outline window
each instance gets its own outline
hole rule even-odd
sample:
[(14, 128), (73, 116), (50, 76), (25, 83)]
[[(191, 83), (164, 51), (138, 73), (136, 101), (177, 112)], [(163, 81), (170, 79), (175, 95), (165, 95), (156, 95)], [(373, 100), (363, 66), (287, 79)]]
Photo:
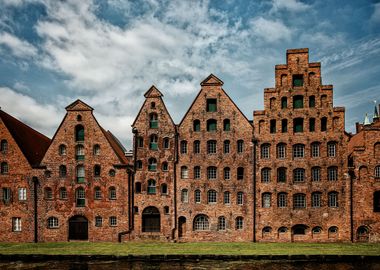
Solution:
[(281, 109), (286, 109), (287, 107), (287, 97), (282, 97), (281, 100)]
[(164, 214), (167, 215), (169, 214), (169, 207), (168, 206), (164, 206)]
[(220, 216), (222, 217), (218, 217), (218, 221), (217, 230), (226, 230), (226, 221), (224, 216)]
[(373, 211), (376, 212), (380, 212), (380, 191), (375, 191), (373, 194)]
[(151, 106), (150, 107), (151, 109), (155, 109), (156, 107), (156, 106), (155, 102), (151, 102)]
[(276, 100), (277, 99), (273, 97), (271, 98), (270, 99), (270, 105), (269, 103), (270, 107), (271, 110), (275, 108)]
[(135, 193), (141, 193), (141, 183), (140, 182), (136, 182), (135, 185)]
[(309, 130), (310, 132), (314, 132), (315, 130), (315, 118), (310, 118), (309, 121)]
[(46, 200), (52, 200), (53, 198), (53, 193), (51, 188), (50, 187), (46, 187), (44, 191), (44, 195)]
[(116, 200), (117, 198), (116, 188), (114, 187), (110, 187), (109, 190), (109, 199), (112, 200)]
[(103, 220), (101, 216), (96, 216), (95, 219), (95, 226), (98, 227), (102, 227), (102, 224)]
[(293, 146), (293, 158), (303, 158), (305, 154), (305, 148), (303, 144), (297, 144)]
[(101, 188), (99, 187), (95, 187), (94, 190), (94, 199), (96, 200), (100, 200), (102, 199), (102, 195)]
[(85, 190), (81, 187), (76, 190), (76, 206), (79, 207), (84, 207), (85, 205)]
[(193, 131), (195, 132), (199, 132), (201, 129), (200, 124), (200, 120), (194, 120), (193, 123)]
[(281, 227), (278, 229), (278, 233), (282, 234), (287, 232), (289, 230), (285, 227)]
[(314, 108), (315, 106), (315, 96), (310, 96), (309, 99), (309, 108)]
[(77, 119), (76, 117), (77, 121), (82, 121), (82, 116), (81, 115), (77, 115)]
[(141, 160), (137, 160), (136, 163), (136, 168), (139, 170), (141, 170), (143, 166), (143, 164)]
[(195, 190), (194, 195), (194, 199), (195, 203), (201, 203), (201, 191), (199, 190)]
[(320, 234), (322, 231), (321, 227), (317, 227), (319, 226), (315, 227), (312, 229), (312, 234)]
[(200, 166), (195, 166), (194, 169), (194, 179), (200, 179), (201, 177), (201, 170)]
[(312, 167), (311, 172), (311, 179), (313, 182), (317, 182), (320, 181), (321, 177), (321, 168), (319, 167)]
[(319, 157), (320, 155), (320, 144), (317, 142), (313, 142), (311, 145), (311, 157)]
[(165, 137), (164, 139), (163, 137), (163, 148), (165, 149), (169, 149), (170, 145), (170, 143), (169, 138)]
[(148, 186), (147, 193), (150, 194), (156, 194), (156, 181), (152, 179), (148, 180)]
[(27, 198), (26, 192), (26, 188), (19, 188), (18, 191), (18, 197), (19, 201), (25, 201)]
[(100, 155), (100, 145), (96, 144), (95, 146), (94, 144), (93, 151), (93, 155), (97, 155), (96, 156)]
[(296, 87), (302, 87), (303, 85), (303, 75), (299, 74), (295, 75), (293, 75), (293, 86)]
[(8, 163), (4, 162), (1, 163), (0, 172), (2, 174), (8, 174), (9, 172), (9, 170)]
[(182, 189), (181, 194), (181, 202), (184, 203), (188, 203), (189, 198), (188, 197), (188, 190), (186, 189)]
[(59, 198), (65, 200), (63, 199), (67, 199), (67, 191), (65, 187), (61, 187), (59, 190)]
[(206, 99), (206, 111), (209, 112), (216, 112), (217, 110), (217, 100), (215, 99)]
[(275, 119), (271, 119), (270, 122), (270, 133), (276, 133), (276, 120)]
[(156, 171), (157, 167), (157, 162), (156, 158), (149, 158), (148, 163), (148, 170), (151, 171)]
[(278, 196), (278, 206), (279, 208), (283, 208), (287, 207), (287, 194), (285, 193), (279, 193)]
[(243, 201), (244, 197), (244, 193), (242, 192), (238, 192), (237, 195), (237, 204), (239, 205), (243, 205), (244, 199)]
[(293, 175), (293, 182), (297, 183), (304, 182), (305, 180), (305, 170), (302, 168), (296, 168), (295, 170), (294, 168)]
[(180, 142), (180, 148), (181, 154), (186, 154), (187, 152), (187, 141), (184, 140)]
[(77, 125), (75, 128), (75, 139), (77, 142), (80, 141), (84, 141), (84, 127), (81, 125)]
[(3, 139), (5, 140), (1, 140), (0, 147), (0, 152), (4, 154), (6, 154), (8, 150), (8, 144), (7, 140)]
[(168, 163), (167, 162), (163, 162), (162, 165), (162, 171), (168, 171)]
[(78, 145), (76, 145), (76, 160), (84, 160), (85, 156), (84, 150), (84, 146), (80, 144)]
[(117, 226), (117, 217), (115, 216), (111, 216), (109, 219), (109, 225), (112, 227)]
[(261, 171), (261, 180), (263, 183), (267, 183), (271, 182), (271, 169), (269, 168), (263, 168)]
[(211, 132), (215, 132), (217, 129), (217, 121), (214, 119), (211, 119), (207, 120), (207, 131)]
[(47, 221), (48, 228), (50, 229), (54, 228), (58, 228), (59, 227), (58, 218), (54, 217), (49, 217)]
[(182, 166), (181, 169), (181, 179), (187, 179), (188, 177), (188, 167), (186, 166)]
[(243, 228), (243, 217), (237, 217), (235, 221), (235, 229), (238, 230), (242, 230)]
[(335, 167), (330, 167), (327, 169), (328, 175), (328, 180), (331, 181), (337, 181), (338, 179), (338, 168), (334, 166)]
[(66, 146), (62, 144), (59, 146), (59, 155), (63, 156), (66, 155), (67, 151), (66, 153)]
[(295, 194), (293, 198), (293, 208), (295, 209), (299, 209), (306, 208), (306, 195), (304, 194)]
[(156, 134), (152, 134), (150, 137), (149, 149), (154, 150), (158, 150), (158, 136)]
[(327, 155), (328, 153), (328, 157), (335, 157), (336, 155), (336, 143), (334, 142), (328, 142), (327, 147), (328, 152)]
[(271, 193), (263, 193), (262, 196), (262, 207), (265, 208), (270, 208), (271, 206)]
[(297, 109), (305, 107), (303, 105), (303, 96), (301, 95), (297, 95), (293, 97), (293, 109)]
[(200, 141), (196, 140), (195, 142), (194, 140), (193, 146), (193, 150), (194, 154), (199, 154), (200, 152)]
[(163, 183), (165, 184), (161, 184), (161, 194), (163, 195), (167, 195), (168, 193), (168, 188), (167, 184)]
[(215, 180), (217, 177), (217, 168), (213, 166), (211, 166), (207, 168), (207, 178), (210, 180)]
[(244, 178), (244, 168), (242, 167), (238, 167), (237, 170), (237, 180), (243, 180)]
[(265, 234), (270, 234), (272, 232), (272, 228), (268, 226), (267, 226), (263, 228), (262, 233)]
[(329, 192), (328, 195), (328, 207), (330, 207), (337, 208), (338, 206), (338, 193), (336, 192)]
[(4, 188), (2, 188), (2, 190), (3, 200), (4, 204), (8, 204), (11, 200), (12, 196), (12, 192), (10, 188), (6, 187)]
[(270, 144), (265, 144), (261, 145), (261, 159), (269, 159), (270, 157)]
[(288, 129), (287, 127), (288, 125), (288, 120), (286, 119), (282, 119), (281, 124), (281, 132), (283, 133), (287, 133)]
[(311, 201), (311, 206), (315, 208), (320, 208), (321, 206), (321, 200), (322, 194), (319, 192), (314, 192), (313, 194), (312, 192)]
[(228, 119), (224, 119), (223, 124), (223, 131), (230, 131), (230, 120)]
[(114, 169), (110, 169), (109, 172), (109, 176), (114, 177), (116, 173)]
[(308, 228), (304, 225), (295, 225), (293, 228), (293, 234), (296, 235), (305, 235), (306, 233), (306, 229)]
[(278, 159), (282, 159), (286, 158), (286, 144), (282, 143), (279, 143), (277, 146), (277, 157)]
[(376, 166), (375, 169), (375, 174), (374, 172), (375, 178), (380, 178), (380, 166)]
[(229, 140), (225, 140), (224, 143), (224, 145), (223, 150), (224, 154), (230, 153), (230, 142)]
[(62, 177), (66, 177), (67, 173), (67, 170), (65, 165), (60, 165), (59, 168), (59, 176)]
[(95, 165), (94, 168), (94, 176), (96, 177), (100, 177), (101, 173), (101, 166), (99, 165)]
[(20, 232), (22, 229), (21, 222), (21, 218), (19, 217), (13, 217), (12, 220), (12, 231), (15, 232)]
[(205, 215), (197, 215), (194, 219), (194, 226), (193, 224), (194, 231), (202, 231), (209, 230), (209, 221), (207, 216)]
[(225, 191), (224, 194), (223, 199), (223, 203), (226, 204), (230, 204), (230, 201), (231, 195), (229, 191)]
[(77, 179), (77, 183), (84, 183), (85, 181), (85, 170), (83, 165), (78, 165), (76, 169)]
[(211, 141), (207, 141), (207, 153), (210, 154), (216, 154), (217, 150), (217, 142), (214, 140), (209, 140)]
[(329, 237), (335, 237), (337, 235), (338, 231), (338, 227), (334, 226), (333, 226), (328, 229), (328, 233)]
[(218, 202), (217, 201), (217, 192), (214, 190), (210, 190), (207, 192), (207, 196), (208, 202), (209, 204), (214, 203)]
[(295, 118), (293, 121), (293, 131), (294, 133), (298, 133), (303, 132), (303, 118)]
[(242, 140), (238, 140), (237, 143), (237, 153), (243, 153), (244, 149), (244, 141)]
[(230, 176), (231, 176), (230, 172), (230, 168), (229, 167), (225, 167), (223, 170), (224, 174), (224, 179), (226, 180), (230, 180)]
[(152, 128), (158, 128), (158, 117), (156, 113), (151, 113), (149, 116), (149, 127)]
[(287, 179), (287, 169), (284, 167), (282, 167), (277, 169), (277, 181), (283, 183), (285, 183)]
[(326, 131), (327, 129), (327, 117), (322, 117), (321, 120), (321, 131)]
[(144, 147), (144, 141), (143, 137), (137, 137), (137, 147), (141, 148)]

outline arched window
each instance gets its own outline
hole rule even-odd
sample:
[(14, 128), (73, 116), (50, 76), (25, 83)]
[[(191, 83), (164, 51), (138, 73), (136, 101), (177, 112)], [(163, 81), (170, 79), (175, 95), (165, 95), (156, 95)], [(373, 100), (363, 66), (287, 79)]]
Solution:
[(8, 144), (7, 140), (3, 139), (2, 141), (1, 139), (0, 148), (0, 152), (4, 154), (6, 154), (8, 150)]
[(167, 184), (163, 183), (162, 185), (161, 183), (161, 194), (166, 195), (168, 194), (168, 189)]
[(276, 133), (276, 121), (275, 119), (271, 119), (270, 122), (270, 133)]
[(44, 190), (44, 198), (47, 200), (52, 200), (53, 198), (53, 193), (51, 188), (50, 187), (46, 187)]
[(311, 157), (319, 157), (320, 155), (320, 143), (318, 142), (314, 142), (312, 143), (311, 144)]
[(309, 108), (314, 108), (315, 106), (315, 96), (310, 96), (309, 99)]
[(311, 132), (315, 132), (315, 118), (310, 118), (309, 121), (309, 131)]
[(156, 113), (151, 113), (149, 116), (149, 127), (152, 128), (158, 128), (158, 117)]
[(270, 208), (271, 206), (271, 193), (263, 193), (262, 196), (262, 207), (265, 208)]
[(84, 207), (85, 205), (85, 192), (84, 188), (80, 187), (78, 188), (77, 188), (75, 193), (76, 195), (76, 206), (79, 207)]
[(278, 194), (277, 203), (277, 204), (279, 208), (283, 208), (287, 207), (287, 193), (283, 192), (282, 192)]
[(101, 216), (96, 216), (95, 219), (95, 226), (98, 227), (102, 227), (102, 223), (103, 219)]
[(313, 192), (311, 196), (311, 206), (314, 208), (320, 208), (322, 205), (322, 193), (320, 192)]
[(272, 232), (272, 228), (268, 226), (267, 226), (263, 228), (262, 231), (263, 235), (267, 235), (271, 233)]
[(66, 150), (66, 146), (62, 144), (59, 146), (59, 155), (63, 156), (66, 155), (67, 151)]
[(151, 106), (150, 107), (151, 109), (155, 109), (156, 107), (156, 103), (155, 102), (151, 102)]
[(180, 150), (181, 154), (186, 154), (187, 152), (187, 141), (183, 140), (180, 142)]
[(84, 135), (85, 137), (84, 128), (82, 125), (77, 125), (75, 128), (75, 139), (77, 142), (80, 141), (84, 141)]
[(209, 119), (208, 121), (207, 119), (207, 131), (212, 132), (218, 131), (217, 130), (217, 120), (213, 119)]
[(169, 214), (169, 207), (168, 206), (164, 206), (164, 214), (167, 215)]
[(380, 155), (380, 142), (378, 142), (374, 144), (374, 158), (378, 158)]
[(114, 187), (110, 187), (108, 191), (109, 193), (109, 199), (111, 200), (115, 200), (117, 199), (117, 195), (116, 188)]
[(84, 160), (85, 158), (85, 150), (83, 145), (79, 144), (78, 145), (77, 144), (75, 148), (76, 150), (76, 160)]
[(262, 144), (261, 147), (261, 159), (269, 159), (270, 157), (270, 144)]
[(136, 169), (141, 170), (143, 168), (143, 164), (141, 160), (137, 160), (136, 163)]
[(101, 188), (98, 186), (97, 185), (94, 189), (94, 200), (100, 200), (102, 199), (102, 195)]
[(194, 199), (195, 203), (201, 203), (201, 191), (197, 189), (196, 191), (195, 189), (194, 195)]
[(277, 157), (278, 159), (282, 159), (286, 158), (286, 144), (284, 143), (281, 143), (277, 144)]
[(242, 140), (238, 140), (237, 143), (237, 153), (243, 153), (244, 149), (244, 141)]
[(82, 121), (82, 116), (78, 114), (76, 119), (77, 119), (78, 122)]
[(59, 190), (59, 198), (65, 200), (63, 199), (67, 199), (67, 191), (65, 187), (61, 187)]
[(295, 118), (293, 121), (293, 132), (295, 133), (299, 133), (303, 132), (303, 118)]
[(303, 102), (303, 96), (301, 95), (297, 95), (293, 97), (293, 109), (297, 109), (302, 108), (304, 107)]
[(285, 167), (281, 167), (277, 169), (277, 181), (283, 183), (285, 183), (287, 180), (287, 169)]
[(298, 183), (304, 182), (305, 180), (305, 169), (301, 168), (297, 168), (293, 170), (293, 182)]
[(195, 166), (194, 169), (194, 179), (200, 179), (201, 177), (201, 170), (200, 166)]
[(224, 119), (223, 124), (223, 130), (226, 131), (230, 131), (230, 120), (228, 119)]
[(209, 204), (214, 203), (218, 202), (217, 201), (217, 192), (214, 190), (210, 190), (207, 192), (207, 196), (208, 202)]
[(367, 226), (360, 226), (357, 230), (357, 240), (361, 242), (368, 242), (369, 238), (369, 230)]
[(94, 144), (93, 151), (93, 155), (97, 155), (96, 156), (100, 155), (100, 146), (101, 145), (97, 144), (95, 146)]
[(231, 195), (229, 191), (225, 191), (224, 193), (223, 202), (225, 204), (230, 204), (230, 201)]
[(281, 74), (281, 86), (285, 86), (288, 85), (287, 79), (287, 75), (285, 74)]
[(201, 120), (194, 120), (193, 123), (193, 131), (195, 132), (199, 132), (201, 130), (200, 121)]
[(327, 117), (322, 117), (321, 120), (321, 131), (326, 131), (327, 129)]
[(157, 162), (156, 158), (149, 158), (148, 163), (148, 170), (151, 171), (156, 171), (157, 167)]
[(152, 179), (148, 180), (148, 186), (147, 193), (150, 194), (156, 194), (156, 181)]
[(220, 216), (219, 218), (218, 216), (218, 221), (217, 230), (226, 230), (226, 220), (224, 216)]
[(312, 233), (313, 235), (318, 234), (320, 234), (322, 232), (322, 228), (318, 226), (317, 226), (312, 229)]
[(114, 177), (116, 175), (116, 171), (114, 169), (110, 169), (109, 172), (109, 176)]
[(288, 129), (288, 120), (286, 119), (282, 119), (281, 122), (281, 132), (283, 133), (287, 133)]
[(167, 162), (163, 162), (162, 165), (162, 171), (168, 171), (168, 163)]
[(301, 209), (306, 208), (306, 195), (301, 193), (300, 193), (293, 195), (293, 208), (296, 209)]
[(379, 165), (375, 167), (374, 174), (375, 178), (380, 178), (380, 166)]
[(84, 183), (85, 181), (85, 169), (83, 165), (78, 165), (76, 168), (77, 183)]
[(217, 167), (211, 166), (207, 168), (207, 178), (210, 180), (215, 180), (217, 177)]
[(225, 154), (230, 153), (230, 142), (229, 140), (225, 140), (224, 142), (223, 149), (223, 153)]
[(244, 167), (238, 167), (237, 170), (237, 180), (243, 180), (244, 178)]
[(59, 168), (59, 176), (62, 177), (66, 177), (67, 173), (67, 170), (65, 165), (60, 165)]
[(333, 238), (337, 237), (338, 233), (338, 227), (334, 226), (331, 226), (328, 230), (328, 236), (329, 238)]
[(224, 178), (226, 180), (230, 180), (231, 175), (230, 170), (230, 168), (229, 167), (225, 167), (223, 170)]
[(94, 168), (94, 177), (100, 177), (101, 173), (101, 166), (99, 165), (95, 165)]
[(58, 218), (54, 217), (49, 217), (47, 221), (47, 225), (49, 229), (57, 228), (59, 227)]
[(263, 168), (261, 171), (261, 180), (263, 183), (267, 183), (271, 182), (271, 169), (269, 168)]
[(327, 156), (330, 157), (335, 157), (336, 155), (336, 150), (337, 146), (336, 142), (328, 142), (327, 147)]
[(210, 154), (216, 154), (217, 152), (217, 144), (216, 140), (211, 140), (207, 141), (207, 153)]
[(380, 191), (375, 191), (373, 194), (373, 211), (376, 212), (380, 212)]
[(135, 193), (141, 193), (141, 182), (136, 182), (135, 185)]
[(305, 146), (302, 144), (295, 144), (293, 147), (293, 158), (303, 158), (305, 155)]
[(293, 226), (292, 230), (294, 235), (304, 235), (306, 234), (307, 226), (303, 225), (304, 224), (301, 224)]
[(259, 134), (262, 134), (264, 132), (265, 122), (264, 120), (260, 120), (259, 123)]
[(188, 167), (186, 166), (182, 166), (181, 169), (181, 178), (183, 179), (187, 179), (188, 177)]
[(328, 207), (338, 208), (337, 207), (339, 206), (338, 199), (338, 193), (334, 191), (333, 192), (329, 192), (328, 195)]
[(276, 102), (276, 98), (272, 97), (271, 99), (270, 97), (270, 105), (269, 103), (270, 109), (274, 109), (275, 107)]
[(321, 103), (321, 107), (326, 108), (328, 107), (327, 100), (327, 95), (322, 95), (320, 99)]
[(235, 229), (237, 230), (241, 230), (243, 229), (244, 221), (243, 217), (239, 217), (241, 216), (237, 217), (236, 216), (235, 223)]
[(200, 142), (199, 140), (195, 140), (193, 144), (193, 153), (195, 154), (199, 154), (200, 152)]
[(236, 201), (237, 205), (243, 205), (244, 201), (244, 193), (242, 192), (238, 192), (237, 195), (237, 200), (236, 198), (237, 202)]
[(144, 147), (144, 138), (142, 137), (137, 137), (136, 141), (137, 139), (137, 147), (141, 148)]
[(150, 140), (149, 149), (154, 150), (158, 150), (158, 136), (156, 134), (152, 134), (150, 137)]
[(278, 229), (278, 233), (281, 234), (286, 233), (288, 231), (287, 227), (281, 227)]
[(169, 138), (165, 137), (164, 139), (163, 137), (163, 148), (165, 149), (169, 149), (170, 147), (170, 142)]
[(202, 215), (197, 215), (194, 219), (193, 227), (194, 231), (202, 231), (209, 230), (209, 221), (208, 216), (200, 214)]
[(182, 189), (181, 192), (181, 202), (184, 203), (188, 203), (189, 200), (188, 195), (188, 190), (186, 189)]
[(328, 167), (327, 172), (328, 176), (328, 180), (331, 181), (337, 181), (338, 179), (338, 168), (334, 166), (330, 167)]
[(282, 97), (281, 100), (281, 109), (286, 109), (287, 107), (287, 97)]

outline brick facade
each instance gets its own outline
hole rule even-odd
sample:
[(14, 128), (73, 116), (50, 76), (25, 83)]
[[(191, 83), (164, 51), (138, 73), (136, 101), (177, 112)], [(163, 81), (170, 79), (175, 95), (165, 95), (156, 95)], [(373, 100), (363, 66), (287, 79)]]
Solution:
[[(236, 241), (291, 242), (380, 241), (380, 125), (378, 117), (372, 124), (357, 125), (357, 133), (352, 135), (345, 132), (344, 107), (333, 107), (333, 86), (322, 84), (320, 63), (309, 63), (308, 49), (287, 50), (286, 64), (275, 66), (275, 87), (264, 89), (264, 110), (253, 112), (253, 122), (247, 119), (223, 89), (223, 82), (212, 74), (202, 81), (199, 93), (179, 124), (175, 124), (165, 106), (162, 93), (153, 85), (145, 94), (145, 100), (133, 124), (133, 154), (127, 158), (124, 149), (113, 135), (101, 127), (93, 116), (93, 109), (79, 100), (68, 106), (66, 115), (51, 141), (0, 110), (0, 140), (8, 143), (0, 153), (0, 162), (10, 168), (0, 174), (2, 199), (0, 203), (0, 217), (2, 224), (0, 241), (58, 241), (77, 240), (100, 241), (132, 241), (150, 239), (169, 241)], [(17, 228), (17, 219), (21, 219), (22, 228)], [(25, 187), (26, 197), (18, 190)], [(6, 188), (10, 188), (13, 196), (9, 197)]]

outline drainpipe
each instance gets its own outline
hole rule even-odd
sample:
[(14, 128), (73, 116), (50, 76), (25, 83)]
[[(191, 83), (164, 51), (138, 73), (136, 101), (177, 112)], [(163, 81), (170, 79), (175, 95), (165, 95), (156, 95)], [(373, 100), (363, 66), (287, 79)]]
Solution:
[(176, 127), (174, 146), (175, 155), (174, 166), (174, 196), (173, 200), (174, 214), (174, 227), (172, 231), (172, 239), (175, 240), (176, 236), (175, 234), (177, 230), (177, 175), (176, 177), (178, 158), (178, 134), (177, 129)]
[(132, 212), (131, 225), (130, 229), (131, 231), (134, 230), (134, 190), (135, 184), (134, 186), (135, 180), (135, 174), (137, 166), (137, 151), (138, 147), (137, 142), (138, 132), (137, 128), (133, 128), (132, 130), (133, 136), (133, 149), (134, 147), (133, 153), (134, 151), (133, 160), (134, 158), (133, 167), (133, 171), (131, 181), (131, 208)]
[(257, 151), (257, 146), (258, 140), (255, 138), (253, 138), (252, 141), (254, 146), (253, 149), (253, 242), (256, 242), (256, 179), (256, 167), (257, 159), (256, 161)]
[(33, 181), (34, 199), (34, 243), (37, 243), (38, 241), (38, 192), (37, 188), (39, 183), (37, 182), (39, 182), (37, 177), (33, 177)]

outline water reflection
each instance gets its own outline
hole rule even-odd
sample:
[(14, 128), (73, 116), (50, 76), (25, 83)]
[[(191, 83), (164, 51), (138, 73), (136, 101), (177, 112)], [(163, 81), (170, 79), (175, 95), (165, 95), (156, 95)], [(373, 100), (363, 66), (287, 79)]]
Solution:
[(56, 261), (49, 261), (45, 262), (32, 263), (12, 262), (0, 262), (0, 269), (34, 270), (32, 269), (45, 270), (59, 269), (66, 270), (122, 270), (126, 269), (131, 270), (143, 270), (160, 269), (164, 270), (189, 269), (199, 270), (210, 269), (227, 269), (234, 270), (238, 269), (251, 270), (301, 270), (357, 270), (380, 270), (380, 262), (362, 262), (362, 261), (354, 263), (327, 263), (305, 262), (273, 261), (243, 261), (231, 262), (211, 261), (189, 262), (138, 262), (116, 261), (92, 261), (88, 262)]

